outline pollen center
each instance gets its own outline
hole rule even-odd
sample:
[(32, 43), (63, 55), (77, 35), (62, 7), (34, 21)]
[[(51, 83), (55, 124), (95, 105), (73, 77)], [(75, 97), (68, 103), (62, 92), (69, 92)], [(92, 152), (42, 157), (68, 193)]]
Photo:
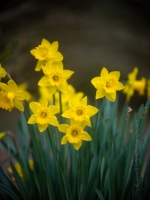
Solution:
[(42, 112), (41, 115), (42, 118), (46, 118), (47, 117), (47, 113), (46, 112)]
[(77, 110), (77, 113), (79, 116), (83, 114), (83, 111), (81, 110)]
[(76, 130), (72, 130), (71, 134), (73, 135), (71, 136), (77, 136), (78, 135), (78, 131)]
[(56, 81), (60, 80), (59, 79), (59, 78), (56, 74), (54, 77), (53, 75), (53, 80)]
[(111, 85), (110, 81), (107, 81), (106, 83), (106, 87), (109, 88), (111, 87)]

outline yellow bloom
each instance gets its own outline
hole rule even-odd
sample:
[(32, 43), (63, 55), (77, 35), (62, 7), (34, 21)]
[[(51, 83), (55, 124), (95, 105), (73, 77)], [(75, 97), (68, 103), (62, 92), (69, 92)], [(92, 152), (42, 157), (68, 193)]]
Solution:
[(100, 77), (96, 77), (91, 80), (91, 82), (97, 90), (96, 93), (96, 99), (102, 98), (105, 97), (110, 101), (114, 102), (116, 98), (116, 91), (121, 90), (124, 88), (123, 84), (122, 84), (118, 81), (120, 76), (120, 72), (119, 71), (115, 71), (108, 73), (108, 70), (105, 68), (103, 68), (100, 74)]
[(142, 80), (136, 80), (133, 85), (134, 89), (139, 92), (140, 97), (142, 95), (144, 95), (144, 91), (146, 86), (146, 80), (143, 76), (141, 79)]
[(67, 93), (68, 91), (68, 86), (67, 81), (71, 76), (74, 72), (70, 70), (63, 70), (63, 66), (62, 62), (60, 63), (54, 64), (51, 62), (47, 62), (42, 68), (45, 75), (40, 80), (38, 84), (39, 86), (44, 87), (49, 86), (49, 88), (52, 92), (53, 90), (53, 94), (58, 90), (63, 93)]
[(43, 100), (43, 102), (41, 104), (37, 102), (32, 102), (29, 104), (31, 111), (35, 114), (32, 114), (28, 121), (28, 124), (33, 124), (37, 123), (39, 131), (42, 132), (47, 128), (49, 124), (53, 125), (54, 126), (58, 126), (58, 123), (59, 125), (57, 118), (53, 115), (59, 112), (59, 110), (56, 106), (52, 105), (47, 106), (49, 105), (48, 104), (47, 100)]
[(147, 96), (149, 99), (150, 95), (150, 78), (147, 82)]
[[(19, 175), (22, 179), (24, 178), (23, 173), (21, 166), (18, 162), (17, 163), (16, 161), (14, 165)], [(13, 172), (11, 167), (9, 167), (7, 168), (8, 172), (12, 174)], [(14, 178), (13, 176), (13, 180), (16, 180)]]
[(31, 101), (33, 97), (31, 93), (27, 90), (28, 88), (28, 83), (24, 82), (18, 85), (19, 90), (25, 93), (26, 95), (26, 99), (29, 103)]
[(141, 78), (141, 80), (136, 80), (136, 78), (138, 73), (138, 69), (139, 68), (135, 67), (132, 72), (128, 74), (128, 80), (126, 84), (125, 85), (125, 89), (124, 87), (123, 93), (127, 94), (126, 95), (126, 100), (129, 101), (130, 99), (134, 94), (134, 90), (138, 91), (139, 93), (139, 95), (143, 95), (144, 94), (144, 90), (146, 85), (146, 80), (145, 78)]
[(0, 140), (2, 140), (6, 135), (6, 133), (4, 132), (0, 132)]
[(60, 62), (63, 60), (63, 56), (62, 55), (58, 50), (58, 41), (56, 41), (51, 44), (45, 39), (43, 39), (41, 43), (41, 45), (40, 45), (34, 49), (30, 51), (33, 56), (35, 56), (35, 58), (39, 60), (35, 69), (36, 71), (40, 71), (42, 66), (43, 65), (48, 61), (52, 61), (53, 63)]
[[(24, 179), (24, 174), (22, 170), (21, 165), (17, 162), (16, 161), (14, 165), (17, 171), (19, 176), (23, 179)], [(34, 170), (34, 162), (31, 158), (29, 161), (29, 166), (31, 170)], [(7, 170), (11, 175), (13, 172), (11, 167), (8, 167)], [(14, 177), (11, 179), (15, 180)]]
[[(83, 99), (84, 93), (82, 92), (77, 92), (76, 94), (75, 90), (72, 85), (69, 84), (68, 87), (68, 93), (62, 93), (61, 96), (62, 110), (63, 112), (69, 108), (69, 103), (70, 99), (77, 99), (75, 100), (80, 101), (82, 97)], [(40, 96), (39, 101), (40, 103), (43, 99), (47, 99), (51, 105), (52, 103), (53, 105), (53, 92), (48, 88), (50, 87), (39, 87), (39, 92)], [(59, 109), (60, 112), (59, 92), (56, 92), (55, 95), (55, 104)]]
[(80, 148), (82, 144), (82, 140), (89, 141), (93, 140), (92, 139), (89, 134), (85, 131), (83, 130), (85, 126), (86, 125), (82, 125), (77, 122), (73, 121), (75, 122), (71, 122), (71, 125), (66, 124), (62, 124), (58, 126), (59, 131), (65, 133), (65, 137), (64, 135), (61, 141), (62, 146), (63, 145), (69, 142), (70, 143), (71, 143), (76, 150), (80, 150), (78, 149)]
[(0, 63), (0, 79), (5, 77), (7, 73), (6, 72), (4, 68), (3, 69)]
[(0, 90), (1, 88), (0, 95), (0, 108), (11, 111), (13, 107), (15, 107), (21, 111), (24, 111), (24, 107), (22, 101), (26, 99), (26, 94), (18, 89), (18, 87), (14, 81), (13, 80), (9, 80), (8, 83), (8, 85), (4, 83), (0, 83)]
[(83, 98), (82, 98), (80, 102), (75, 100), (76, 99), (72, 99), (72, 103), (70, 100), (70, 109), (66, 110), (62, 115), (63, 117), (72, 119), (78, 122), (85, 124), (89, 126), (91, 126), (91, 124), (90, 117), (91, 117), (97, 113), (98, 111), (98, 109), (97, 108), (90, 105), (87, 105), (87, 96)]

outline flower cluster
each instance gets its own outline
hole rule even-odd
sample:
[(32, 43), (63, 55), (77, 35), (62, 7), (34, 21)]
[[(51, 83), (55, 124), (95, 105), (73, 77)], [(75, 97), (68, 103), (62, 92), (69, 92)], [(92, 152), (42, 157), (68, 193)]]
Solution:
[[(43, 39), (40, 45), (30, 51), (33, 56), (38, 60), (36, 66), (35, 71), (39, 71), (42, 70), (43, 74), (41, 78), (38, 83), (39, 88), (40, 97), (38, 101), (32, 101), (32, 95), (26, 91), (27, 87), (26, 83), (18, 85), (13, 81), (8, 73), (0, 66), (0, 79), (4, 78), (7, 74), (10, 79), (7, 84), (0, 81), (0, 108), (10, 111), (15, 107), (21, 111), (25, 111), (24, 110), (23, 100), (30, 101), (29, 106), (33, 114), (28, 118), (28, 124), (37, 124), (39, 131), (42, 132), (46, 130), (49, 125), (56, 126), (60, 132), (65, 133), (65, 136), (62, 137), (61, 144), (71, 143), (77, 151), (81, 147), (82, 143), (82, 139), (88, 141), (92, 140), (91, 136), (84, 130), (86, 126), (91, 127), (91, 117), (95, 115), (98, 111), (98, 109), (92, 105), (88, 105), (87, 100), (88, 100), (87, 96), (84, 96), (83, 92), (76, 92), (72, 85), (68, 84), (68, 80), (74, 73), (74, 71), (64, 69), (63, 62), (63, 56), (58, 50), (58, 41), (51, 43), (45, 39)], [(138, 90), (139, 95), (143, 95), (146, 84), (146, 79), (136, 80), (138, 70), (136, 67), (128, 76), (128, 80), (125, 86), (119, 81), (120, 75), (119, 71), (108, 72), (108, 70), (104, 67), (101, 71), (99, 76), (92, 79), (91, 82), (96, 89), (96, 99), (102, 98), (106, 97), (109, 101), (114, 102), (116, 99), (116, 92), (122, 90), (127, 96), (127, 102), (133, 96), (134, 90)], [(57, 119), (57, 115), (61, 115), (67, 123), (59, 124), (59, 120)], [(147, 88), (148, 96), (150, 96), (150, 81), (148, 81)]]

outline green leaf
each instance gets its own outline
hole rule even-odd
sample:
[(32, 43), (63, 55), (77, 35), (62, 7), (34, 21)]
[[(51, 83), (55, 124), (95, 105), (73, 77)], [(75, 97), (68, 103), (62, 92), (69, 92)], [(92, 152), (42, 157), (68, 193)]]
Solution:
[(10, 195), (8, 196), (15, 200), (20, 200), (20, 199), (10, 188), (6, 186), (1, 183), (0, 184), (0, 194), (7, 195), (5, 194)]
[(100, 200), (105, 200), (102, 194), (98, 188), (95, 189), (98, 196)]

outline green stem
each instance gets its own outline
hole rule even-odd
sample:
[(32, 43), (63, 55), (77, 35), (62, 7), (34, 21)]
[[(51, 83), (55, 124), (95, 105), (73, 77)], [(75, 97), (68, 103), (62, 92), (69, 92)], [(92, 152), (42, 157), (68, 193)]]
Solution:
[(54, 162), (55, 164), (58, 177), (59, 184), (60, 186), (60, 190), (61, 196), (64, 200), (65, 199), (63, 191), (63, 188), (61, 187), (63, 184), (61, 178), (59, 169), (57, 159), (56, 152), (56, 148), (55, 150), (54, 144), (52, 140), (52, 134), (50, 134), (50, 132), (48, 128), (47, 129), (48, 135), (51, 147), (53, 155)]

